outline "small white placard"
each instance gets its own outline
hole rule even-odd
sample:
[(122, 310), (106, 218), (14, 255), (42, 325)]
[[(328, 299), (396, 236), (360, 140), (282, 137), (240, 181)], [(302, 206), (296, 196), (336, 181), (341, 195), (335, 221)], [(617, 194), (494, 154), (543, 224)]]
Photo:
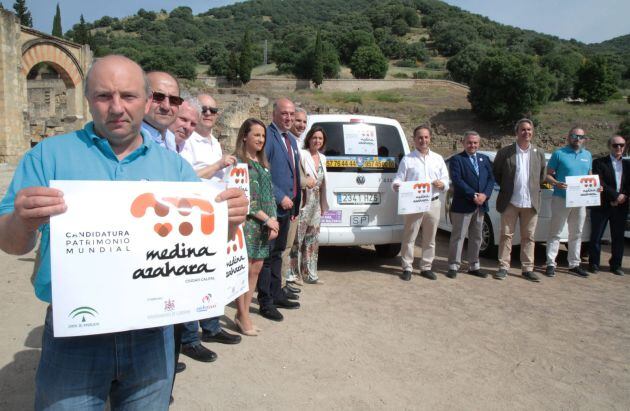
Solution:
[(360, 124), (344, 124), (343, 128), (345, 151), (345, 155), (362, 155), (377, 156), (378, 154), (376, 129), (374, 125)]
[(570, 176), (566, 177), (566, 182), (567, 186), (566, 193), (566, 207), (598, 206), (600, 205), (600, 186), (599, 175), (584, 175), (582, 176)]
[(399, 187), (398, 204), (398, 215), (419, 213), (428, 211), (431, 207), (432, 191), (432, 186), (430, 182), (412, 181), (407, 182), (401, 182)]

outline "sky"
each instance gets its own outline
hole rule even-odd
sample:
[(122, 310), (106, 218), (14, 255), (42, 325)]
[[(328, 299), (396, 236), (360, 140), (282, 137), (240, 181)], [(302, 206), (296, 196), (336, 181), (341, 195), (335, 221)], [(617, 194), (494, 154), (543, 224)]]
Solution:
[[(587, 43), (599, 42), (630, 33), (630, 0), (531, 0), (523, 1), (501, 0), (447, 0), (448, 3), (469, 11), (486, 16), (493, 20), (501, 23), (554, 35), (564, 39), (574, 39)], [(65, 32), (78, 22), (81, 13), (87, 21), (93, 21), (105, 15), (113, 17), (122, 17), (134, 14), (141, 8), (157, 11), (164, 9), (169, 11), (178, 6), (188, 6), (192, 8), (194, 15), (212, 8), (234, 3), (234, 0), (131, 0), (59, 0), (62, 19), (62, 27)], [(57, 2), (53, 0), (27, 0), (27, 5), (33, 16), (34, 28), (47, 33), (51, 32), (54, 13)], [(11, 9), (14, 0), (3, 0), (5, 8)]]

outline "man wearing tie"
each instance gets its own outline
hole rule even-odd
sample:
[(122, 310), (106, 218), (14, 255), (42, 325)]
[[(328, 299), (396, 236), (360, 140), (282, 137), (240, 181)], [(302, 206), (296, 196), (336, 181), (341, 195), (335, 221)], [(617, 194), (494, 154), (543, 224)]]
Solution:
[(291, 101), (285, 98), (281, 98), (274, 103), (273, 108), (272, 123), (267, 127), (266, 136), (265, 152), (271, 168), (273, 191), (277, 206), (277, 218), (279, 225), (279, 230), (277, 238), (269, 242), (270, 252), (269, 257), (265, 259), (257, 284), (260, 313), (263, 317), (275, 321), (283, 321), (283, 316), (276, 307), (291, 309), (299, 308), (300, 304), (289, 300), (282, 289), (281, 271), (282, 261), (282, 254), (286, 247), (287, 237), (291, 220), (297, 218), (301, 197), (301, 193), (299, 189), (299, 152), (295, 138), (289, 133), (294, 120), (295, 112), (295, 106)]
[(592, 170), (594, 174), (598, 174), (603, 188), (600, 206), (591, 208), (591, 228), (589, 262), (589, 271), (596, 274), (600, 267), (601, 238), (610, 220), (611, 244), (612, 255), (609, 264), (610, 271), (617, 275), (624, 275), (621, 265), (624, 251), (624, 232), (629, 206), (628, 197), (630, 193), (630, 161), (621, 158), (625, 147), (625, 139), (620, 136), (614, 136), (608, 140), (610, 155), (594, 160)]
[(450, 211), (450, 217), (452, 224), (448, 258), (449, 266), (447, 277), (454, 279), (460, 267), (463, 244), (468, 233), (468, 273), (476, 276), (485, 278), (488, 274), (480, 272), (479, 257), (479, 252), (482, 240), (482, 227), (485, 214), (488, 210), (488, 201), (492, 193), (495, 183), (489, 158), (483, 154), (477, 153), (480, 143), (480, 135), (474, 131), (469, 131), (464, 134), (463, 146), (465, 150), (450, 159), (449, 168), (453, 190), (453, 199)]

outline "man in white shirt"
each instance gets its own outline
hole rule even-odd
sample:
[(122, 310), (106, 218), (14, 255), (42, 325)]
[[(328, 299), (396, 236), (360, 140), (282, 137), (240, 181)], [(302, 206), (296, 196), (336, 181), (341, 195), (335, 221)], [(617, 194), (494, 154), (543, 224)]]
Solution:
[(297, 107), (295, 109), (295, 118), (292, 126), (290, 131), (297, 140), (299, 149), (304, 149), (303, 145), (307, 123), (307, 113), (303, 108)]
[(199, 119), (199, 107), (197, 102), (193, 100), (185, 100), (180, 107), (176, 119), (169, 128), (170, 131), (174, 133), (174, 144), (176, 152), (181, 155), (183, 149), (188, 139), (194, 131)]
[(540, 281), (534, 271), (534, 237), (540, 206), (540, 185), (545, 179), (545, 158), (543, 150), (536, 147), (531, 143), (534, 132), (534, 126), (532, 121), (528, 119), (521, 119), (515, 124), (516, 142), (499, 150), (494, 160), (493, 169), (496, 183), (501, 187), (496, 202), (496, 209), (501, 215), (501, 229), (499, 249), (499, 269), (493, 278), (502, 280), (506, 278), (510, 265), (512, 241), (517, 220), (520, 220), (521, 246), (521, 264), (523, 277), (534, 282)]
[(199, 177), (207, 180), (212, 179), (219, 180), (223, 179), (224, 175), (223, 169), (236, 163), (236, 158), (231, 155), (222, 153), (221, 145), (213, 135), (212, 131), (219, 116), (219, 109), (216, 101), (210, 95), (202, 94), (196, 97), (200, 105), (201, 115), (194, 132), (187, 141), (181, 154), (183, 158), (189, 162)]
[(148, 113), (144, 116), (144, 120), (142, 124), (142, 130), (148, 132), (155, 143), (172, 151), (176, 151), (175, 146), (175, 135), (167, 128), (172, 125), (176, 118), (179, 110), (179, 106), (184, 102), (180, 95), (179, 84), (175, 78), (168, 73), (156, 71), (147, 73), (152, 92), (152, 101), (150, 105)]
[(414, 250), (416, 238), (420, 229), (422, 229), (421, 240), (422, 256), (420, 266), (420, 273), (423, 277), (433, 280), (438, 279), (432, 271), (432, 265), (435, 255), (435, 240), (440, 214), (440, 192), (448, 191), (449, 183), (448, 170), (442, 156), (430, 150), (429, 146), (431, 139), (431, 130), (426, 126), (417, 126), (413, 133), (413, 139), (416, 150), (408, 154), (402, 159), (396, 176), (392, 184), (393, 189), (397, 192), (401, 182), (414, 181), (431, 183), (433, 196), (430, 210), (422, 213), (404, 215), (404, 230), (401, 246), (402, 270), (401, 278), (406, 281), (410, 281), (413, 268)]

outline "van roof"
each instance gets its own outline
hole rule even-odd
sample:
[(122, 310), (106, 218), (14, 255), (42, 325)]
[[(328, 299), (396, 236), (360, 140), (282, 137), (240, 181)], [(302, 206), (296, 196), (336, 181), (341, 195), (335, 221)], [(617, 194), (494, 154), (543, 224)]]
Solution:
[(321, 122), (341, 122), (346, 123), (355, 122), (360, 123), (362, 122), (374, 124), (383, 124), (399, 126), (399, 122), (394, 119), (383, 117), (348, 114), (308, 114), (308, 123), (311, 124)]

